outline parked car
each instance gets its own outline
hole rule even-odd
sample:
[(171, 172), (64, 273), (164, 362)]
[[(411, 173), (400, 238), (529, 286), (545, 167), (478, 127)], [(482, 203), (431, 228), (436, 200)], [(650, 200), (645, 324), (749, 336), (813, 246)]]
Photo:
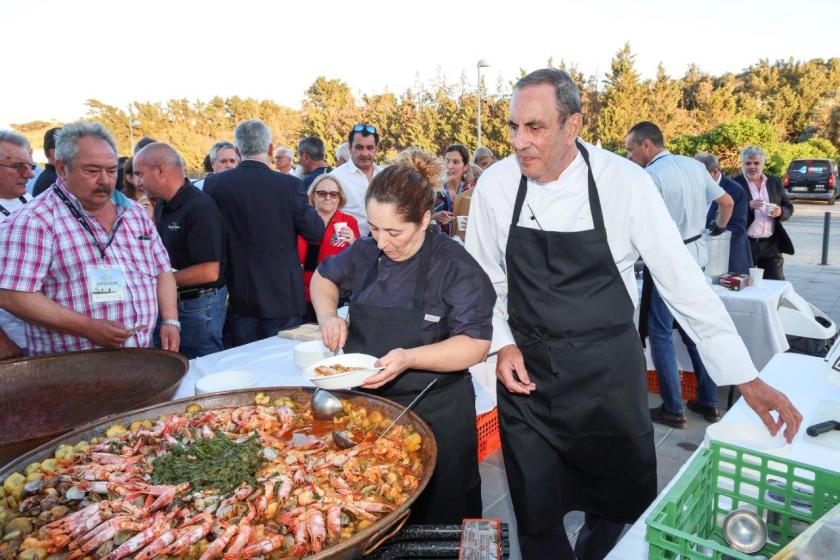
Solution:
[(833, 205), (839, 193), (840, 185), (838, 185), (838, 169), (835, 161), (828, 159), (798, 159), (791, 162), (784, 177), (784, 186), (789, 199), (826, 200), (829, 205)]

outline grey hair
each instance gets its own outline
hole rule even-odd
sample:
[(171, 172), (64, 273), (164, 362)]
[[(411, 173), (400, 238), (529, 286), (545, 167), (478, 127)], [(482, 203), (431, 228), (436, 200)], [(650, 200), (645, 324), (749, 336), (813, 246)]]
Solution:
[(211, 147), (208, 154), (210, 159), (211, 163), (215, 162), (218, 156), (218, 152), (224, 149), (235, 149), (236, 147), (233, 143), (226, 141), (218, 141)]
[(473, 163), (477, 163), (481, 159), (487, 157), (491, 157), (495, 159), (495, 154), (488, 148), (484, 146), (477, 148), (473, 155), (472, 159)]
[(175, 167), (181, 169), (185, 168), (185, 163), (183, 159), (175, 149), (166, 143), (156, 142), (143, 147), (134, 157), (133, 163), (136, 167), (138, 160), (146, 160), (148, 164), (153, 166), (160, 165), (165, 165), (168, 167)]
[(325, 154), (325, 150), (323, 142), (318, 136), (309, 136), (300, 140), (298, 144), (298, 150), (299, 154), (307, 154), (313, 161), (320, 161), (324, 160)]
[(267, 153), (272, 141), (272, 133), (268, 126), (262, 121), (257, 119), (253, 119), (241, 123), (237, 125), (234, 134), (236, 146), (238, 147), (242, 157), (244, 158)]
[(515, 86), (515, 91), (528, 87), (540, 85), (549, 85), (554, 88), (557, 108), (561, 118), (561, 122), (571, 115), (581, 112), (581, 100), (578, 88), (567, 72), (557, 69), (545, 68), (532, 72), (518, 81)]
[(764, 162), (766, 161), (766, 154), (760, 147), (756, 146), (747, 146), (740, 151), (739, 158), (742, 165), (745, 162), (746, 158), (756, 156), (760, 157), (761, 161)]
[(55, 160), (63, 162), (66, 166), (71, 166), (78, 153), (77, 144), (80, 139), (86, 137), (93, 137), (105, 141), (116, 155), (117, 151), (116, 143), (107, 129), (99, 123), (81, 121), (64, 125), (56, 134)]
[(0, 129), (0, 143), (9, 143), (23, 148), (28, 151), (31, 149), (29, 141), (23, 136), (13, 131)]
[(707, 170), (710, 174), (714, 171), (719, 171), (720, 167), (719, 162), (716, 156), (707, 152), (699, 152), (694, 155), (694, 159), (704, 164)]
[(290, 160), (294, 158), (294, 152), (291, 148), (287, 147), (283, 146), (285, 147), (280, 147), (275, 150), (275, 157), (281, 154), (285, 154)]
[(335, 156), (337, 162), (343, 159), (346, 161), (350, 159), (351, 155), (348, 141), (343, 143), (339, 145), (336, 149)]

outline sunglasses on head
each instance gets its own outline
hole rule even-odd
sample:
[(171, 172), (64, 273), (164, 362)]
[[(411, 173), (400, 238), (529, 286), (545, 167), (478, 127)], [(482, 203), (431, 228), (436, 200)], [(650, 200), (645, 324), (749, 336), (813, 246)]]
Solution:
[(26, 173), (27, 169), (34, 172), (38, 166), (34, 163), (18, 162), (19, 163), (10, 164), (0, 163), (0, 166), (9, 168), (16, 169), (19, 174), (23, 175)]
[(315, 192), (318, 197), (323, 198), (331, 198), (338, 199), (340, 195), (341, 194), (337, 191), (332, 191), (316, 190)]
[(352, 132), (355, 133), (362, 132), (366, 132), (370, 134), (376, 134), (377, 130), (374, 126), (366, 124), (357, 124), (353, 127)]

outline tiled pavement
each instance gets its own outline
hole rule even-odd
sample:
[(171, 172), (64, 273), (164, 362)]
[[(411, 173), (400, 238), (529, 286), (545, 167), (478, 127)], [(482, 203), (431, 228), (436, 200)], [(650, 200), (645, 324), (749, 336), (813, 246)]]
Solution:
[[(840, 267), (812, 265), (791, 265), (785, 266), (786, 278), (792, 282), (797, 293), (830, 317), (836, 324), (840, 324)], [(654, 424), (658, 467), (658, 487), (661, 491), (702, 441), (707, 424), (700, 416), (688, 411), (689, 423), (687, 430), (678, 430)], [(501, 451), (497, 451), (479, 465), (482, 479), (482, 493), (485, 517), (497, 517), (509, 524), (511, 539), (511, 560), (521, 560), (516, 536), (516, 522), (508, 490)], [(571, 512), (565, 517), (565, 525), (571, 541), (575, 540), (583, 521), (583, 513)], [(719, 402), (725, 406), (728, 389), (719, 389)], [(649, 395), (650, 407), (657, 406), (661, 402), (658, 395)]]

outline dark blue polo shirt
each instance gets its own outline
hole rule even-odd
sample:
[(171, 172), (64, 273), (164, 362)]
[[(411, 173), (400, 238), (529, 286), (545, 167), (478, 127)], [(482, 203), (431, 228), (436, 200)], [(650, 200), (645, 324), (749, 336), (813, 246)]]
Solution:
[(156, 226), (164, 245), (168, 251), (172, 267), (178, 271), (200, 263), (218, 261), (220, 265), (220, 275), (218, 280), (211, 283), (187, 287), (183, 289), (219, 288), (225, 285), (226, 252), (223, 219), (214, 201), (206, 194), (186, 180), (185, 183), (169, 202), (160, 201), (155, 208)]

